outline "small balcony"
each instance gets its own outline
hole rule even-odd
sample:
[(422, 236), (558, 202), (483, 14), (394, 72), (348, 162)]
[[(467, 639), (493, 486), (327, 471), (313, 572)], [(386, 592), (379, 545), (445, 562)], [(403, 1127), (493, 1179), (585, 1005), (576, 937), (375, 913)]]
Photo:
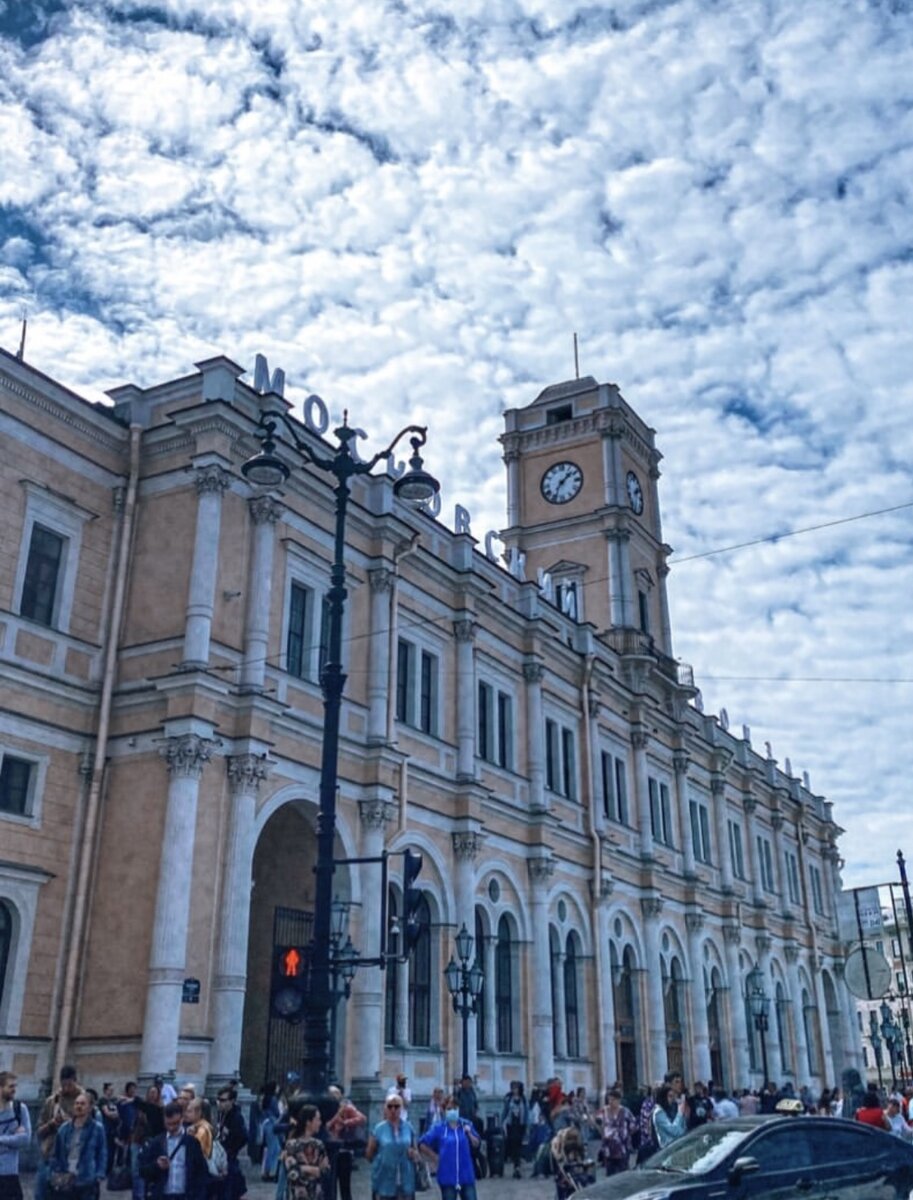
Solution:
[(695, 689), (693, 667), (689, 664), (681, 663), (658, 650), (651, 635), (637, 628), (629, 627), (614, 627), (605, 631), (603, 636), (610, 647), (623, 657), (634, 657), (652, 659), (663, 676), (680, 687), (691, 690)]

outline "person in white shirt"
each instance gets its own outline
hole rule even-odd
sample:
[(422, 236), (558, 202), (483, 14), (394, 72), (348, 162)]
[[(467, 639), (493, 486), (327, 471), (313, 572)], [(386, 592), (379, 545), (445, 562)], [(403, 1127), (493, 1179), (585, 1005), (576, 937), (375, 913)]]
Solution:
[(913, 1140), (913, 1129), (905, 1119), (901, 1110), (901, 1101), (895, 1097), (891, 1097), (888, 1101), (885, 1114), (891, 1133), (908, 1141)]
[(713, 1094), (713, 1105), (712, 1120), (719, 1121), (737, 1118), (740, 1114), (739, 1107), (731, 1097), (721, 1088), (715, 1088)]

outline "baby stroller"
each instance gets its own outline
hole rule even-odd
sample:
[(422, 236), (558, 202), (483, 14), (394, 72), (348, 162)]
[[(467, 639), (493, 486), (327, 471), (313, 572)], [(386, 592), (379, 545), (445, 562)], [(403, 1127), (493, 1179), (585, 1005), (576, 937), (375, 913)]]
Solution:
[(551, 1141), (551, 1161), (556, 1184), (556, 1192), (557, 1200), (565, 1200), (580, 1190), (595, 1183), (595, 1161), (586, 1156), (586, 1150), (579, 1132), (575, 1127), (560, 1130)]

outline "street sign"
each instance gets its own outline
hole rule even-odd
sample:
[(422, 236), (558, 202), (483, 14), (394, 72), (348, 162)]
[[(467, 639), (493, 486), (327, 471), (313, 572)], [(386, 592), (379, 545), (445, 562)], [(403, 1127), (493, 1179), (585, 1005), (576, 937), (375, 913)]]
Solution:
[(845, 942), (859, 942), (866, 938), (882, 936), (884, 930), (883, 917), (878, 887), (868, 887), (847, 890), (840, 893), (838, 897), (838, 931), (840, 939)]
[(200, 1000), (201, 985), (199, 979), (193, 978), (187, 978), (183, 981), (181, 1002), (185, 1004), (198, 1004)]
[(874, 949), (863, 944), (855, 949), (847, 956), (844, 972), (844, 977), (847, 988), (856, 998), (872, 1000), (880, 999), (890, 990), (892, 981), (892, 968), (885, 958)]

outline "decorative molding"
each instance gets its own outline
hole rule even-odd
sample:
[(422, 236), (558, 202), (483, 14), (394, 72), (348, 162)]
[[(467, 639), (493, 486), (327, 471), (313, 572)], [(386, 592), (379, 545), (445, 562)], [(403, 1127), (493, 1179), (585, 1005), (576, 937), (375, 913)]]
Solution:
[(725, 791), (725, 779), (723, 775), (715, 771), (711, 776), (710, 783), (711, 791), (714, 797), (721, 797)]
[(127, 488), (123, 485), (117, 485), (112, 490), (112, 509), (115, 515), (121, 515), (124, 511), (126, 500)]
[(544, 667), (543, 663), (536, 661), (525, 661), (522, 667), (524, 679), (529, 684), (541, 683), (544, 675)]
[(758, 802), (756, 798), (749, 792), (744, 792), (742, 796), (742, 801), (743, 809), (747, 816), (751, 816), (756, 811)]
[(589, 718), (598, 718), (601, 708), (601, 702), (600, 697), (597, 693), (589, 692), (587, 704)]
[(261, 783), (267, 778), (272, 765), (268, 762), (265, 754), (261, 755), (248, 753), (234, 756), (229, 756), (226, 760), (226, 768), (231, 788), (234, 793), (257, 792)]
[(800, 955), (800, 947), (798, 943), (794, 941), (784, 943), (784, 956), (789, 964), (794, 964), (798, 962)]
[(193, 733), (167, 739), (165, 745), (159, 748), (159, 753), (165, 760), (169, 773), (178, 777), (201, 778), (203, 768), (210, 758), (216, 747), (220, 744), (217, 740), (205, 738)]
[(699, 934), (704, 927), (706, 920), (705, 914), (701, 912), (687, 912), (685, 915), (685, 921), (688, 932), (692, 934)]
[[(58, 396), (51, 399), (36, 391), (21, 384), (12, 376), (5, 372), (0, 372), (0, 381), (6, 390), (60, 423), (69, 426), (95, 443), (116, 454), (125, 454), (127, 445), (127, 431), (123, 430), (120, 437), (108, 435), (91, 422), (84, 420), (64, 407)], [(73, 393), (68, 393), (68, 397), (82, 405), (87, 403), (82, 397), (78, 397)], [(41, 432), (45, 432), (47, 427), (46, 422), (41, 423)]]
[(631, 732), (631, 741), (633, 749), (642, 751), (646, 750), (649, 740), (649, 736), (643, 726), (634, 726)]
[(755, 943), (759, 957), (764, 957), (768, 955), (772, 947), (772, 939), (770, 935), (765, 933), (758, 933), (755, 938)]
[(682, 749), (677, 749), (673, 751), (673, 765), (675, 773), (682, 776), (686, 774), (689, 768), (691, 761), (691, 757), (688, 752)]
[(784, 818), (782, 814), (778, 812), (773, 812), (770, 817), (772, 829), (773, 829), (775, 833), (779, 833), (783, 827), (784, 823)]
[(723, 931), (724, 939), (727, 944), (737, 946), (741, 945), (742, 933), (741, 928), (737, 925), (723, 925)]
[(640, 904), (643, 915), (645, 919), (654, 919), (659, 917), (663, 911), (664, 901), (662, 897), (658, 896), (646, 896), (640, 898)]

